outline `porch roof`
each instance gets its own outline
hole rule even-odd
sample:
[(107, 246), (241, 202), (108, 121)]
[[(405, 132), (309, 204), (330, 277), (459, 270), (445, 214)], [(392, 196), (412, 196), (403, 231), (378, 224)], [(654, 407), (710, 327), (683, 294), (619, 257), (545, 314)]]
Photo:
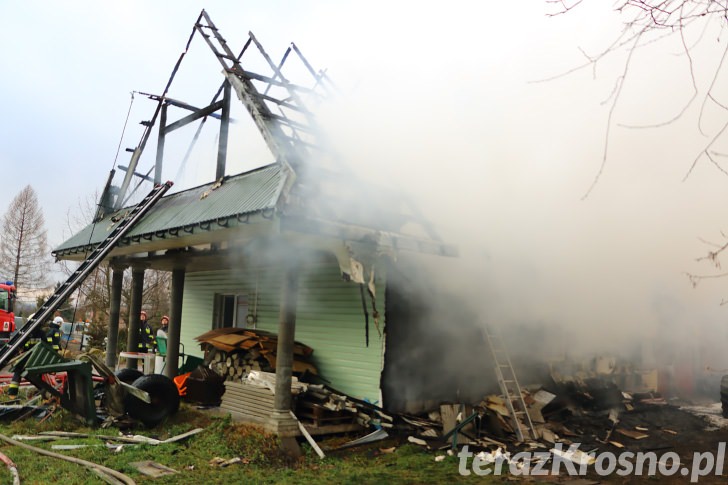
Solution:
[[(245, 241), (260, 235), (283, 233), (320, 238), (331, 241), (340, 241), (372, 243), (383, 249), (411, 251), (446, 256), (457, 256), (457, 248), (427, 234), (403, 234), (400, 230), (407, 221), (422, 219), (406, 215), (406, 208), (398, 201), (386, 197), (386, 193), (349, 181), (345, 184), (339, 181), (328, 187), (321, 185), (317, 196), (302, 198), (296, 188), (288, 192), (288, 197), (280, 196), (295, 177), (278, 163), (226, 178), (222, 183), (214, 182), (164, 197), (138, 222), (128, 235), (121, 239), (110, 255), (112, 257), (179, 248), (204, 244), (228, 242), (236, 239)], [(53, 250), (52, 254), (58, 259), (81, 260), (112, 232), (128, 207), (89, 225)], [(367, 193), (366, 204), (352, 204), (351, 199), (364, 198), (360, 193)], [(336, 195), (334, 190), (343, 188), (346, 196)]]
[[(286, 177), (279, 164), (272, 164), (255, 170), (226, 178), (222, 184), (210, 183), (164, 197), (136, 225), (127, 236), (119, 241), (118, 248), (128, 248), (165, 239), (163, 246), (167, 248), (179, 246), (171, 243), (170, 238), (188, 239), (196, 233), (216, 231), (248, 223), (257, 220), (271, 219), (279, 200)], [(124, 208), (94, 223), (90, 224), (54, 249), (52, 253), (57, 259), (74, 259), (81, 258), (109, 235), (128, 208)], [(112, 254), (119, 253), (119, 249), (115, 249)]]

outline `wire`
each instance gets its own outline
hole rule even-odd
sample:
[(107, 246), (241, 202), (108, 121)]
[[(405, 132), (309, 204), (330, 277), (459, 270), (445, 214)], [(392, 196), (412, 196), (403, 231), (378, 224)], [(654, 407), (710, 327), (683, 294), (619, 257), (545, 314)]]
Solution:
[(134, 96), (137, 91), (131, 91), (130, 93), (131, 97), (129, 106), (125, 121), (123, 127), (116, 153), (113, 163), (112, 168), (116, 165), (120, 151), (121, 145), (122, 145), (126, 129), (130, 115), (135, 98)]
[[(135, 99), (135, 95), (138, 91), (130, 91), (130, 102), (120, 138), (112, 166), (112, 170), (116, 165), (127, 127), (131, 112)], [(80, 284), (76, 295), (74, 308), (71, 320), (71, 330), (63, 348), (64, 351), (67, 350), (73, 331), (80, 301), (80, 297), (82, 289)], [(86, 247), (90, 248), (91, 243), (97, 222), (98, 221), (94, 220)], [(84, 261), (88, 256), (90, 249), (87, 249), (84, 253)], [(96, 275), (94, 278), (94, 287), (96, 284)], [(83, 339), (80, 346), (83, 347)], [(100, 202), (96, 205), (100, 205), (101, 201)]]

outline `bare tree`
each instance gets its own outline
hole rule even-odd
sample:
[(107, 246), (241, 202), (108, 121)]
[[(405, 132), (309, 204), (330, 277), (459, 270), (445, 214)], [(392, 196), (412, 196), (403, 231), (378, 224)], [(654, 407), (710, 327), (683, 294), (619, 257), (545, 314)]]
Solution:
[[(596, 69), (596, 65), (607, 56), (621, 53), (625, 56), (622, 68), (616, 78), (614, 88), (609, 98), (610, 104), (601, 163), (584, 197), (588, 197), (598, 182), (606, 166), (611, 130), (614, 124), (613, 115), (619, 102), (623, 85), (630, 75), (632, 58), (636, 50), (671, 37), (678, 38), (692, 83), (692, 92), (687, 102), (680, 107), (672, 117), (650, 125), (638, 125), (619, 123), (618, 126), (629, 128), (659, 128), (672, 123), (683, 117), (696, 102), (701, 103), (697, 114), (696, 129), (706, 140), (696, 151), (695, 156), (689, 163), (683, 180), (688, 178), (700, 161), (707, 161), (724, 175), (728, 175), (728, 169), (721, 164), (721, 157), (728, 156), (717, 148), (719, 143), (728, 139), (728, 100), (721, 99), (722, 90), (719, 81), (728, 53), (728, 43), (724, 42), (728, 19), (728, 1), (706, 0), (618, 0), (613, 7), (622, 19), (622, 32), (600, 51), (594, 54), (588, 54), (582, 50), (586, 60), (583, 64), (550, 79), (569, 74), (583, 68)], [(724, 242), (701, 241), (713, 248), (696, 261), (709, 263), (716, 272), (701, 274), (686, 273), (692, 285), (696, 287), (700, 280), (727, 277), (728, 273), (721, 270), (720, 256), (728, 249), (728, 235), (721, 233)], [(546, 0), (553, 8), (551, 16), (567, 14), (584, 5), (587, 0)], [(709, 48), (717, 49), (710, 65), (696, 66), (694, 52), (702, 45), (706, 45), (706, 38), (711, 44)], [(708, 110), (722, 114), (722, 119), (715, 130), (709, 131), (706, 127), (705, 118)], [(699, 68), (708, 72), (707, 82), (698, 82), (696, 73)]]
[(43, 288), (46, 282), (45, 276), (49, 270), (50, 264), (47, 248), (46, 231), (44, 227), (44, 218), (35, 192), (29, 184), (14, 198), (3, 218), (3, 225), (2, 242), (0, 242), (0, 270), (5, 275), (12, 278), (18, 289), (19, 296), (29, 296), (35, 291)]
[[(701, 45), (705, 44), (706, 33), (717, 26), (720, 30), (717, 41), (728, 25), (728, 2), (711, 0), (618, 0), (613, 7), (622, 19), (622, 29), (619, 35), (598, 52), (590, 54), (582, 50), (586, 62), (562, 74), (548, 78), (553, 79), (587, 67), (596, 70), (596, 65), (607, 56), (621, 54), (625, 55), (623, 65), (616, 77), (613, 90), (609, 97), (609, 109), (602, 160), (593, 180), (584, 197), (588, 196), (597, 184), (606, 166), (610, 135), (614, 122), (613, 117), (615, 109), (619, 103), (623, 86), (629, 77), (633, 55), (637, 50), (670, 37), (678, 38), (692, 81), (692, 96), (672, 117), (650, 125), (637, 125), (620, 122), (619, 126), (629, 128), (654, 128), (667, 125), (681, 118), (698, 99), (701, 103), (697, 123), (697, 130), (709, 139), (698, 151), (686, 171), (685, 178), (689, 176), (697, 164), (704, 158), (724, 174), (728, 175), (728, 171), (719, 162), (716, 157), (725, 155), (713, 149), (717, 142), (725, 135), (728, 128), (728, 102), (719, 99), (717, 82), (728, 53), (728, 44), (722, 45), (718, 65), (704, 66), (712, 72), (708, 85), (700, 87), (695, 74), (697, 67), (694, 62), (693, 53)], [(709, 133), (705, 130), (703, 120), (708, 105), (712, 105), (725, 113), (725, 118), (719, 129)], [(555, 16), (569, 13), (588, 2), (583, 0), (546, 0), (554, 9), (549, 15)]]
[[(103, 263), (93, 270), (76, 291), (76, 303), (72, 310), (75, 320), (91, 320), (89, 331), (92, 337), (92, 346), (100, 346), (108, 330), (112, 274), (112, 270), (107, 263)], [(171, 276), (170, 272), (147, 270), (142, 298), (142, 306), (149, 314), (151, 323), (160, 321), (161, 315), (168, 313), (170, 306), (170, 296), (169, 292)], [(94, 201), (99, 198), (97, 193), (78, 201), (76, 208), (67, 214), (66, 230), (70, 235), (79, 231), (92, 220), (96, 209)], [(122, 319), (128, 321), (128, 316), (125, 312), (129, 305), (131, 290), (131, 272), (126, 271), (123, 278), (121, 299)], [(63, 272), (69, 276), (77, 269), (78, 263), (62, 261)], [(120, 338), (119, 343), (123, 346), (127, 339)]]

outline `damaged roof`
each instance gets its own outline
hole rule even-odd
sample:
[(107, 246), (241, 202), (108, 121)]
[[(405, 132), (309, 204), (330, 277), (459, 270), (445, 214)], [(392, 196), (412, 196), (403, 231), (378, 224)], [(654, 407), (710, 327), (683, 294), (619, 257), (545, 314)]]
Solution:
[[(361, 243), (387, 250), (402, 250), (456, 257), (458, 249), (442, 241), (432, 225), (399, 187), (387, 189), (364, 182), (345, 166), (331, 148), (303, 98), (310, 98), (317, 104), (327, 96), (332, 86), (324, 74), (316, 74), (294, 44), (288, 49), (283, 61), (292, 49), (314, 77), (316, 90), (289, 82), (280, 72), (283, 62), (276, 68), (251, 31), (243, 52), (252, 41), (273, 71), (269, 76), (257, 74), (241, 66), (240, 55), (235, 57), (204, 9), (195, 24), (195, 31), (203, 36), (221, 64), (229, 89), (226, 93), (228, 108), (232, 89), (247, 110), (277, 162), (255, 170), (164, 197), (121, 239), (110, 255), (115, 256), (199, 247), (210, 243), (215, 252), (227, 243), (239, 245), (257, 237), (276, 234), (327, 244), (331, 242)], [(58, 259), (82, 259), (112, 232), (129, 207), (104, 216), (57, 247), (52, 254)], [(135, 173), (136, 165), (158, 115), (167, 103), (180, 107), (180, 102), (168, 99), (165, 95), (152, 97), (158, 101), (156, 110), (133, 154), (121, 186), (112, 186), (110, 178), (102, 200), (114, 203), (99, 205), (99, 214), (125, 203), (126, 192)], [(160, 118), (160, 142), (166, 132), (224, 108), (225, 102), (221, 101), (202, 109), (184, 105), (194, 113), (171, 124)], [(225, 174), (225, 143), (220, 135), (216, 173)], [(161, 165), (164, 143), (158, 146), (157, 163)], [(161, 167), (155, 164), (155, 181), (160, 184)], [(175, 78), (176, 67), (166, 86)]]
[[(260, 215), (266, 218), (271, 217), (280, 197), (286, 178), (279, 164), (272, 164), (255, 170), (226, 178), (222, 184), (215, 182), (164, 197), (156, 204), (142, 220), (138, 222), (128, 235), (120, 240), (119, 247), (129, 246), (136, 243), (181, 236), (227, 228), (249, 222), (250, 215)], [(120, 215), (130, 209), (126, 208), (106, 216), (98, 222), (90, 224), (54, 249), (52, 253), (55, 257), (61, 259), (84, 253), (92, 249), (109, 235), (120, 219)]]
[[(260, 234), (257, 229), (308, 234), (341, 240), (375, 243), (378, 247), (456, 257), (458, 249), (431, 236), (405, 234), (401, 232), (403, 222), (410, 218), (397, 210), (384, 210), (381, 194), (370, 188), (368, 202), (362, 205), (346, 202), (348, 198), (336, 197), (325, 189), (314, 198), (296, 197), (294, 203), (281, 196), (285, 188), (296, 177), (276, 163), (252, 171), (225, 178), (222, 183), (214, 182), (164, 197), (151, 209), (119, 243), (113, 254), (118, 255), (163, 250), (229, 240), (237, 236), (223, 230), (238, 229), (237, 235), (243, 238)], [(124, 208), (89, 225), (53, 250), (52, 254), (58, 259), (82, 259), (112, 232), (123, 214), (132, 208)], [(359, 184), (350, 182), (338, 186), (353, 191)], [(295, 188), (287, 194), (298, 193)]]

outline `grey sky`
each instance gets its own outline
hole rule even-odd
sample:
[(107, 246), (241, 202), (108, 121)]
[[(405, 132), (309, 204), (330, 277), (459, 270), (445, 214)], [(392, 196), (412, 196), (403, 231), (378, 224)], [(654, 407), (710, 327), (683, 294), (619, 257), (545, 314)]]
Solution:
[[(585, 61), (576, 46), (593, 53), (610, 43), (620, 25), (607, 6), (588, 6), (583, 13), (547, 19), (543, 0), (524, 2), (210, 2), (205, 7), (235, 50), (251, 29), (276, 59), (293, 40), (317, 67), (324, 67), (345, 93), (341, 110), (331, 115), (331, 129), (351, 163), (367, 176), (411, 191), (437, 223), (446, 239), (462, 245), (469, 274), (452, 282), (485, 303), (483, 310), (492, 320), (559, 322), (584, 329), (596, 339), (612, 337), (617, 329), (652, 336), (663, 317), (656, 309), (664, 299), (675, 303), (684, 325), (725, 325), (725, 309), (718, 304), (728, 293), (728, 280), (707, 281), (694, 291), (683, 272), (703, 269), (693, 260), (709, 250), (697, 237), (722, 242), (728, 178), (703, 161), (685, 183), (680, 181), (706, 139), (697, 133), (695, 109), (677, 123), (662, 129), (634, 130), (616, 127), (617, 123), (655, 123), (671, 118), (691, 96), (690, 78), (678, 44), (668, 41), (639, 52), (616, 110), (607, 165), (601, 181), (588, 199), (581, 201), (600, 165), (608, 106), (603, 104), (622, 68), (623, 53), (599, 63), (595, 77), (590, 68), (546, 83), (529, 83), (567, 70)], [(0, 202), (5, 206), (26, 183), (38, 191), (53, 246), (65, 238), (66, 213), (103, 186), (112, 165), (132, 90), (160, 93), (201, 9), (199, 2), (16, 2), (0, 1), (4, 26), (0, 34), (0, 101), (3, 107), (0, 158), (4, 183)], [(190, 53), (191, 67), (170, 94), (189, 102), (204, 105), (220, 81), (219, 68), (198, 38)], [(137, 96), (123, 148), (136, 145), (140, 132), (139, 121), (151, 117), (153, 104)], [(209, 181), (212, 159), (200, 154), (187, 169), (181, 186)], [(704, 85), (717, 60), (717, 50), (703, 55), (699, 80)], [(241, 156), (230, 170), (251, 168), (260, 163)], [(709, 113), (707, 127), (716, 132), (718, 118)], [(190, 137), (182, 135), (172, 152), (182, 150)], [(176, 176), (173, 159), (164, 178)], [(119, 161), (125, 165), (129, 156), (122, 151)]]

